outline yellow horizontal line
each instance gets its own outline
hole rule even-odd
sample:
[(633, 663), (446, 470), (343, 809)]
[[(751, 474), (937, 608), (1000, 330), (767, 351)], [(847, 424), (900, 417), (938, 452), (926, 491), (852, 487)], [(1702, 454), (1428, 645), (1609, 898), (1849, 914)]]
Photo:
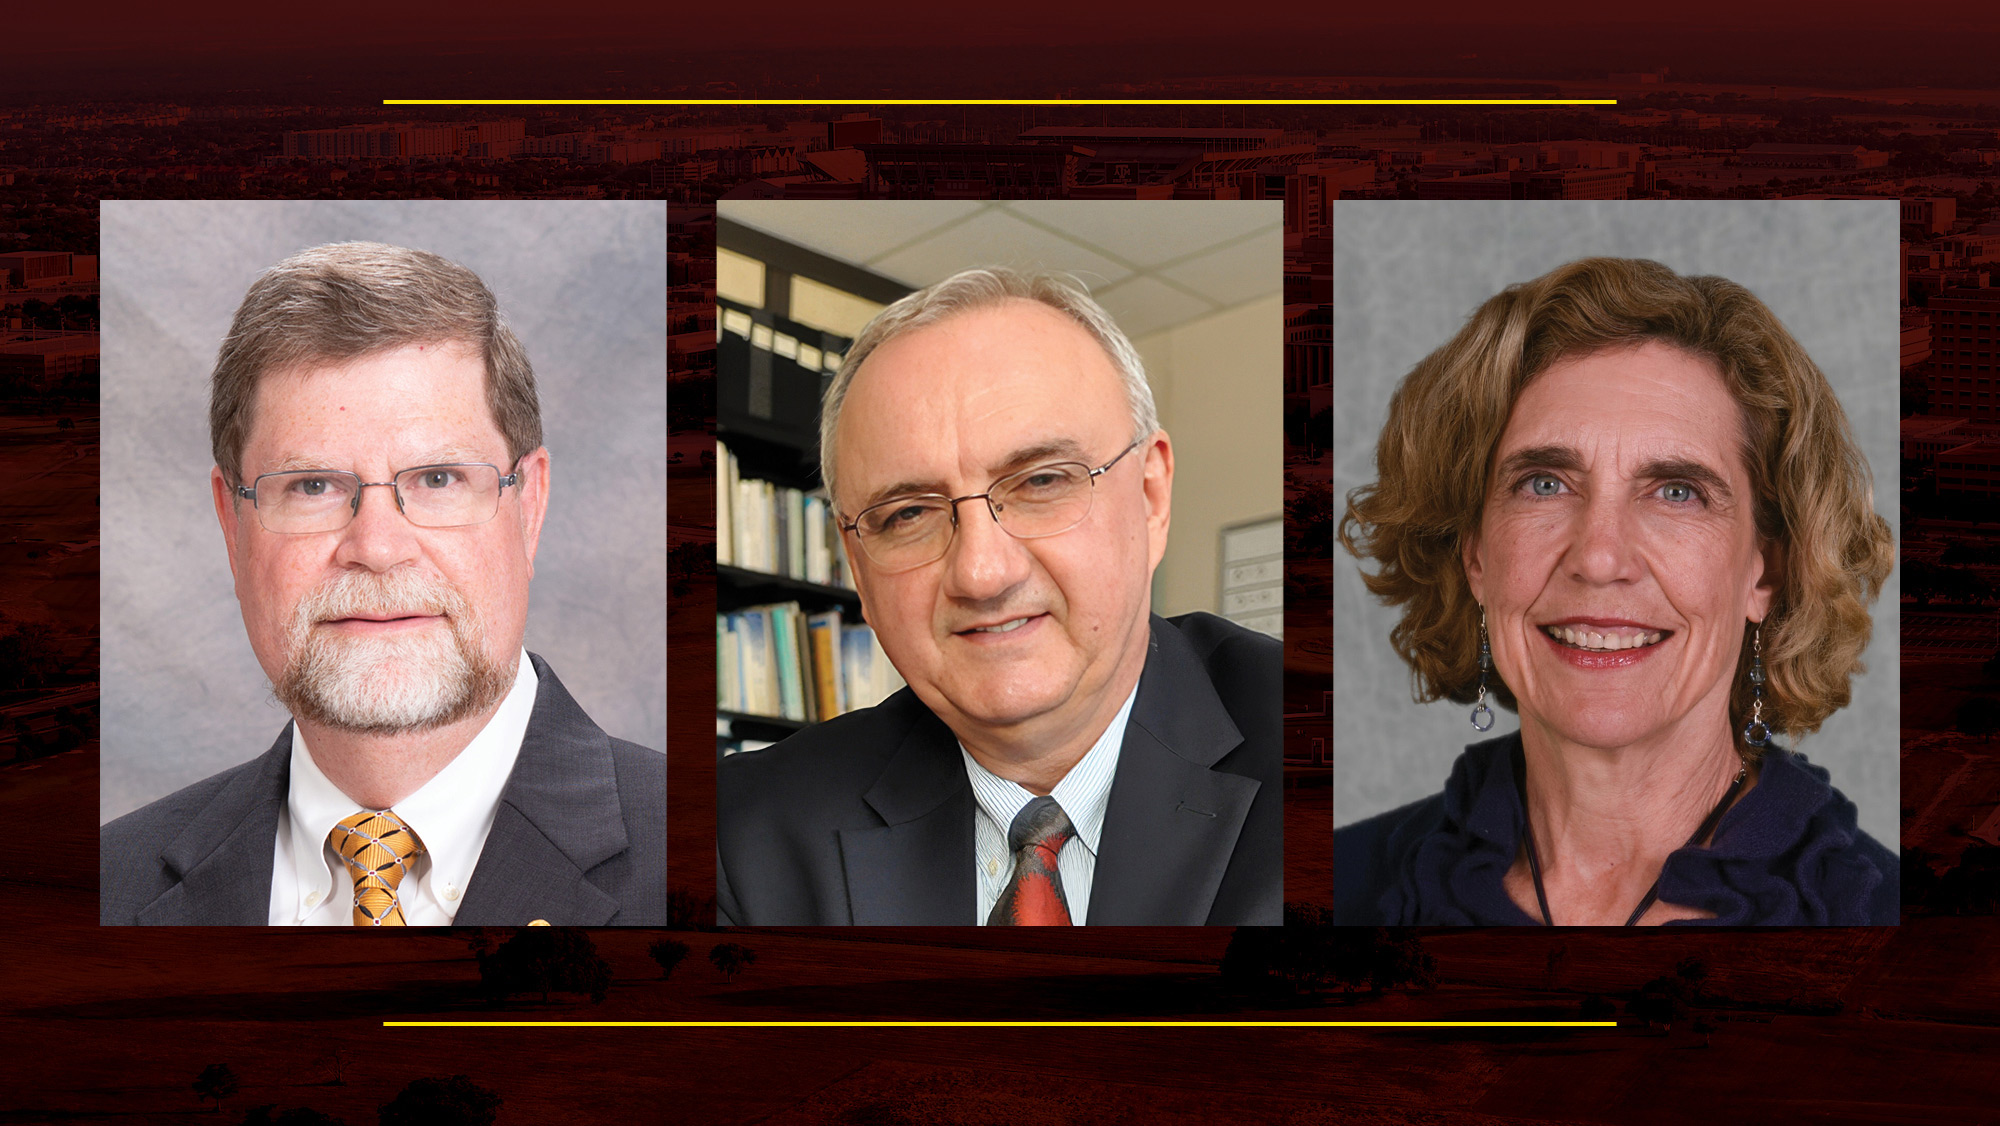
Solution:
[(1031, 1028), (1054, 1027), (1083, 1028), (1363, 1028), (1526, 1028), (1539, 1027), (1562, 1028), (1617, 1027), (1616, 1021), (1135, 1021), (1045, 1021), (1021, 1020), (968, 1021), (885, 1020), (881, 1021), (384, 1021), (384, 1028), (548, 1027), (693, 1028)]
[(1491, 106), (1512, 105), (1543, 106), (1617, 105), (1617, 99), (1089, 99), (1004, 98), (976, 99), (842, 98), (761, 99), (590, 99), (586, 98), (420, 99), (383, 99), (383, 106), (745, 106), (799, 107), (804, 106), (1319, 106)]

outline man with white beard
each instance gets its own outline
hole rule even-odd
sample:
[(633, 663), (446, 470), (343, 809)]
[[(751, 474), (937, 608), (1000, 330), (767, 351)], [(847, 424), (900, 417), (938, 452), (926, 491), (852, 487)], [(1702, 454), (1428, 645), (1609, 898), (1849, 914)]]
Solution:
[(248, 291), (219, 354), (211, 385), (212, 492), (250, 645), (292, 721), (266, 754), (105, 825), (101, 840), (101, 921), (106, 924), (433, 925), (662, 925), (665, 921), (664, 756), (605, 735), (569, 696), (545, 661), (523, 650), (534, 558), (547, 506), (550, 468), (531, 365), (484, 284), (466, 268), (424, 252), (372, 243), (339, 243), (303, 251), (266, 272)]

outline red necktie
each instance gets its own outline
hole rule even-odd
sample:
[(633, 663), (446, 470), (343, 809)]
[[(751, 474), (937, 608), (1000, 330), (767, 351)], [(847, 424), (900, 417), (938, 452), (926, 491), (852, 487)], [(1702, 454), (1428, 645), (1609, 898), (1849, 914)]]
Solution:
[(1058, 867), (1059, 854), (1074, 832), (1068, 817), (1052, 797), (1036, 797), (1017, 814), (1009, 830), (1009, 845), (1013, 852), (1013, 873), (987, 920), (988, 926), (1068, 926), (1072, 923)]

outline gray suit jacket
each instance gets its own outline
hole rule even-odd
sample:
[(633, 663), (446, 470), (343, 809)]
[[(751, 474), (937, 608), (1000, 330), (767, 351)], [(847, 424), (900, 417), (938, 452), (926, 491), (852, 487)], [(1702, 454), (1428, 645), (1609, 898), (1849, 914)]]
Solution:
[[(729, 756), (718, 767), (718, 922), (723, 925), (971, 925), (976, 911), (974, 798), (953, 733), (906, 688), (882, 704), (812, 727), (766, 750)], [(1109, 797), (1087, 917), (1091, 925), (1278, 925), (1282, 923), (1282, 761), (1281, 656), (1279, 643), (1206, 613), (1151, 621), (1151, 644)]]
[[(559, 926), (659, 926), (665, 923), (665, 758), (659, 752), (609, 737), (584, 713), (541, 657), (530, 654), (540, 684), (519, 757), (500, 797), (500, 807), (454, 921), (456, 925), (521, 926), (540, 919)], [(198, 783), (103, 826), (100, 845), (100, 923), (106, 925), (267, 925), (277, 821), (288, 795), (291, 730), (289, 724), (268, 752), (256, 759)]]

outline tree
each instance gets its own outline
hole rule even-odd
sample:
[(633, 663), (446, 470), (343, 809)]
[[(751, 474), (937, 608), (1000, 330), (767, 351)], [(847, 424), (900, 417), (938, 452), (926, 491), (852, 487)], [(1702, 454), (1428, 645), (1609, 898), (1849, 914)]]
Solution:
[(1555, 990), (1568, 963), (1569, 955), (1567, 944), (1559, 941), (1549, 950), (1545, 960), (1544, 981), (1544, 989)]
[(1706, 1048), (1711, 1047), (1711, 1038), (1717, 1027), (1714, 1022), (1705, 1016), (1697, 1016), (1693, 1023), (1693, 1030), (1701, 1039), (1701, 1047)]
[(687, 596), (695, 579), (705, 576), (712, 576), (714, 545), (707, 543), (690, 541), (670, 548), (668, 554), (668, 569), (670, 588), (673, 597), (682, 598)]
[(315, 1066), (330, 1072), (330, 1077), (323, 1082), (329, 1086), (345, 1086), (344, 1071), (344, 1051), (338, 1047), (331, 1047), (327, 1053), (315, 1059)]
[(215, 1104), (214, 1111), (219, 1112), (222, 1101), (234, 1096), (239, 1090), (239, 1079), (227, 1064), (213, 1063), (204, 1068), (193, 1082), (192, 1087), (200, 1102), (213, 1100)]
[(1707, 960), (1699, 955), (1690, 955), (1683, 958), (1676, 964), (1675, 975), (1685, 984), (1686, 990), (1684, 996), (1691, 1000), (1700, 996), (1709, 975), (1709, 966)]
[(492, 1126), (503, 1101), (498, 1093), (474, 1084), (467, 1076), (460, 1074), (445, 1078), (421, 1078), (410, 1083), (390, 1102), (379, 1108), (379, 1126)]
[(755, 963), (757, 957), (755, 951), (734, 943), (724, 943), (712, 947), (709, 953), (710, 962), (732, 982), (742, 970)]
[(1707, 980), (1708, 966), (1707, 961), (1698, 955), (1691, 955), (1681, 959), (1676, 965), (1673, 973), (1656, 978), (1642, 986), (1627, 1006), (1627, 1012), (1635, 1018), (1670, 1029), (1673, 1022), (1686, 1017), (1692, 1004), (1701, 999), (1703, 983)]
[(1946, 546), (1939, 558), (1939, 563), (1950, 566), (1961, 566), (1975, 564), (1981, 562), (1985, 553), (1962, 541), (1955, 541)]
[(1976, 843), (1962, 853), (1958, 864), (1939, 877), (1931, 891), (1928, 904), (1935, 912), (1959, 915), (1990, 915), (2000, 911), (2000, 847)]
[(1283, 910), (1283, 927), (1236, 927), (1219, 968), (1225, 981), (1240, 989), (1283, 989), (1295, 994), (1306, 995), (1323, 986), (1330, 977), (1327, 940), (1331, 914), (1309, 904), (1285, 903)]
[(1221, 969), (1224, 979), (1241, 988), (1280, 988), (1298, 995), (1308, 995), (1332, 983), (1349, 991), (1364, 988), (1376, 993), (1406, 985), (1428, 990), (1437, 983), (1436, 962), (1413, 933), (1401, 928), (1336, 927), (1331, 912), (1311, 905), (1287, 903), (1282, 927), (1238, 927), (1224, 955)]
[(1334, 523), (1334, 507), (1330, 488), (1310, 486), (1289, 498), (1285, 506), (1285, 525), (1292, 538), (1287, 547), (1292, 555), (1309, 558), (1328, 558), (1331, 554)]
[(670, 939), (660, 939), (650, 944), (648, 948), (649, 955), (661, 967), (663, 979), (670, 979), (675, 969), (689, 955), (689, 948), (686, 943)]
[(565, 927), (524, 927), (490, 954), (478, 954), (482, 985), (496, 1001), (513, 993), (539, 991), (546, 1004), (554, 991), (586, 993), (594, 1004), (605, 1000), (611, 979), (611, 969), (584, 931)]
[(676, 931), (702, 931), (713, 930), (716, 914), (714, 896), (700, 894), (688, 888), (670, 888), (668, 894), (666, 929)]
[(0, 689), (45, 688), (51, 675), (60, 671), (61, 652), (52, 626), (44, 622), (10, 623), (0, 622)]
[(1908, 847), (1901, 850), (1900, 862), (1901, 872), (1901, 891), (1904, 904), (1929, 906), (1938, 886), (1939, 878), (1933, 864), (1938, 858), (1936, 854), (1922, 848)]
[(1635, 1019), (1670, 1030), (1672, 1023), (1686, 1014), (1686, 1004), (1676, 987), (1666, 983), (1679, 981), (1668, 976), (1648, 983), (1627, 1004), (1627, 1012)]
[(1333, 979), (1349, 991), (1365, 986), (1374, 994), (1405, 985), (1428, 991), (1437, 985), (1438, 973), (1434, 957), (1424, 950), (1420, 939), (1408, 928), (1340, 928), (1334, 944)]
[(505, 936), (504, 928), (470, 927), (468, 928), (453, 928), (455, 933), (462, 935), (469, 950), (475, 957), (492, 953)]
[(1988, 696), (1967, 698), (1956, 710), (1954, 726), (1957, 731), (1967, 735), (1983, 737), (1990, 746), (1994, 735), (2000, 732), (2000, 699)]

